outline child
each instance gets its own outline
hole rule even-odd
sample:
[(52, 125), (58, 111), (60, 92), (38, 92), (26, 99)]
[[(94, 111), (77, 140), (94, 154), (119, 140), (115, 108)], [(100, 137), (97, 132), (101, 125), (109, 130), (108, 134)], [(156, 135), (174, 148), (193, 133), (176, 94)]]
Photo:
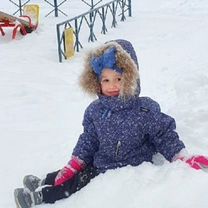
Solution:
[(89, 53), (85, 61), (85, 69), (81, 77), (81, 85), (86, 92), (98, 96), (98, 99), (91, 103), (86, 109), (83, 122), (84, 130), (79, 139), (73, 151), (71, 159), (66, 166), (59, 171), (48, 174), (44, 180), (32, 175), (26, 176), (23, 181), (25, 188), (19, 188), (14, 191), (17, 206), (21, 208), (28, 208), (43, 203), (53, 203), (57, 200), (66, 198), (86, 185), (94, 177), (110, 169), (114, 169), (128, 165), (137, 166), (144, 162), (152, 162), (153, 155), (160, 153), (170, 162), (179, 159), (187, 163), (195, 169), (201, 169), (208, 166), (208, 158), (201, 156), (188, 156), (183, 143), (179, 138), (175, 130), (175, 123), (174, 119), (160, 111), (160, 107), (158, 103), (147, 97), (139, 97), (140, 91), (140, 82), (138, 70), (138, 63), (136, 54), (130, 42), (123, 40), (115, 40), (106, 43)]

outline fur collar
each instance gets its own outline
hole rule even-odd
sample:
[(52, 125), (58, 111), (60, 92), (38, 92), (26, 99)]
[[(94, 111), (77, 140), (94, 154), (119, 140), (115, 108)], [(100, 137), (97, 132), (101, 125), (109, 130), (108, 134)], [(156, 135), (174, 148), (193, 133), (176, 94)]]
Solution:
[(88, 52), (85, 59), (84, 64), (84, 70), (81, 75), (80, 78), (80, 84), (84, 91), (94, 96), (99, 95), (100, 93), (100, 85), (99, 80), (93, 70), (92, 70), (90, 62), (93, 57), (99, 56), (103, 54), (105, 50), (111, 47), (115, 47), (117, 51), (116, 55), (117, 65), (117, 66), (123, 70), (123, 79), (121, 88), (120, 97), (126, 97), (133, 96), (139, 93), (140, 91), (140, 83), (139, 76), (138, 67), (135, 62), (131, 57), (128, 52), (123, 49), (116, 41), (111, 41), (95, 49)]

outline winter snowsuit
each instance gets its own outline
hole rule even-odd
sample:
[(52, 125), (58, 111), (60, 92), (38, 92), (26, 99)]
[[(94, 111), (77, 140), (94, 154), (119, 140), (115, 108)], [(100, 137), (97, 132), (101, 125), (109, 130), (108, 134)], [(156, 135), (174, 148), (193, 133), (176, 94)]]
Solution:
[[(173, 118), (161, 112), (159, 104), (147, 97), (139, 97), (140, 89), (140, 84), (138, 72), (138, 63), (135, 51), (130, 42), (123, 40), (115, 40), (107, 43), (90, 53), (86, 59), (85, 70), (82, 76), (81, 84), (86, 91), (96, 95), (97, 93), (99, 98), (89, 105), (85, 112), (83, 124), (84, 128), (84, 132), (80, 137), (77, 144), (74, 149), (73, 154), (88, 163), (93, 162), (93, 164), (101, 172), (111, 169), (128, 165), (136, 166), (145, 161), (151, 162), (154, 154), (158, 152), (162, 154), (167, 160), (171, 161), (173, 157), (183, 149), (184, 145), (179, 139), (175, 129), (175, 122)], [(123, 76), (121, 91), (119, 97), (109, 97), (100, 95), (99, 82), (91, 67), (90, 60), (94, 57), (99, 56), (110, 47), (115, 47), (117, 52), (117, 66), (123, 70), (122, 78)]]
[[(109, 169), (113, 169), (129, 165), (136, 166), (145, 161), (152, 162), (153, 155), (159, 152), (169, 161), (172, 161), (173, 157), (185, 147), (182, 141), (180, 141), (175, 129), (176, 128), (174, 119), (160, 111), (160, 107), (158, 103), (147, 97), (139, 97), (140, 91), (140, 83), (138, 71), (138, 63), (136, 54), (130, 42), (123, 40), (115, 40), (106, 43), (88, 54), (85, 63), (85, 69), (81, 77), (81, 85), (85, 91), (93, 95), (97, 95), (98, 99), (91, 103), (88, 107), (85, 112), (83, 123), (84, 130), (79, 139), (72, 153), (81, 159), (87, 164), (86, 172), (87, 177), (86, 184), (96, 175)], [(122, 77), (122, 85), (119, 97), (109, 97), (101, 95), (99, 79), (93, 71), (91, 65), (91, 59), (102, 55), (107, 49), (112, 47), (116, 47), (116, 64), (123, 70)], [(45, 202), (54, 203), (48, 195), (52, 196), (49, 192), (54, 192), (54, 187), (53, 190), (43, 190), (43, 195), (45, 195)], [(74, 193), (79, 185), (80, 178), (83, 173), (79, 173), (72, 182), (65, 182), (69, 184), (75, 183)], [(55, 200), (66, 197), (63, 193), (58, 197), (54, 194)], [(66, 191), (70, 187), (63, 189)], [(48, 178), (52, 177), (49, 174)], [(53, 179), (56, 174), (54, 173)], [(60, 193), (64, 192), (59, 190)]]

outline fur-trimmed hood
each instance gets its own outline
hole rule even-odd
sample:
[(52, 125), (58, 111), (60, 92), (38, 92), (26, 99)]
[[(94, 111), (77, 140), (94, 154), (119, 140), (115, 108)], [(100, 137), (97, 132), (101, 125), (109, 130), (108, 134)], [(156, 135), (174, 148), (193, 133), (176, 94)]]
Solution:
[(83, 89), (83, 90), (92, 95), (100, 95), (100, 84), (99, 79), (93, 70), (91, 65), (91, 61), (93, 58), (101, 56), (107, 49), (114, 47), (116, 50), (116, 64), (119, 68), (123, 70), (122, 76), (123, 76), (122, 80), (122, 84), (120, 93), (119, 97), (127, 97), (137, 95), (140, 93), (140, 89), (139, 68), (136, 54), (134, 49), (132, 45), (129, 41), (118, 39), (120, 40), (113, 40), (108, 42), (97, 48), (90, 51), (86, 56), (84, 64), (84, 70), (81, 75), (80, 78), (80, 84)]

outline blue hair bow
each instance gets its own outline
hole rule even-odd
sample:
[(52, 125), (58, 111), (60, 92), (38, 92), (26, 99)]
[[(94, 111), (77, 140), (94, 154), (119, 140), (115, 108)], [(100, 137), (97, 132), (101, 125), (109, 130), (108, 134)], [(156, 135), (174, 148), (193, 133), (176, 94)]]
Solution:
[(104, 52), (101, 56), (93, 58), (91, 61), (91, 65), (93, 70), (96, 74), (100, 78), (101, 75), (103, 70), (104, 69), (106, 68), (111, 69), (117, 72), (122, 73), (122, 71), (118, 66), (117, 68), (116, 61), (116, 49), (114, 48), (110, 48)]

